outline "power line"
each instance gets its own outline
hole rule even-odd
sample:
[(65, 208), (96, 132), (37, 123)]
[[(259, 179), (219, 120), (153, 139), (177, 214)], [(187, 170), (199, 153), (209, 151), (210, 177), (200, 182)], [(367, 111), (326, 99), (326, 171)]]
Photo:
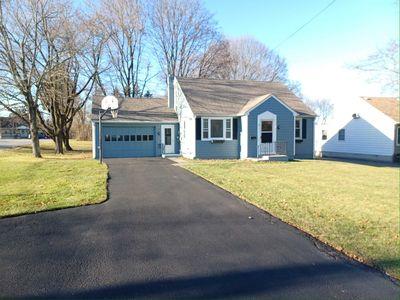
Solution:
[(309, 24), (320, 15), (336, 2), (336, 0), (332, 0), (329, 4), (322, 9), (310, 19), (296, 30), (296, 31), (291, 34), (274, 47), (273, 50), (275, 50), (280, 47), (280, 46), (291, 38)]

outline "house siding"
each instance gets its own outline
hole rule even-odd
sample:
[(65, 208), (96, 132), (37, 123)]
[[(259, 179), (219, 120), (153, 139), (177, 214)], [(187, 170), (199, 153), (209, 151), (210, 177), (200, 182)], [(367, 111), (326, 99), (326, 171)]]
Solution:
[[(392, 161), (395, 150), (395, 139), (394, 130), (396, 122), (392, 119), (362, 99), (358, 99), (348, 107), (342, 109), (335, 114), (335, 118), (331, 120), (327, 126), (328, 139), (321, 142), (321, 152), (323, 157), (333, 157), (355, 159), (362, 159), (376, 161)], [(340, 129), (345, 129), (345, 141), (338, 141), (338, 133)], [(359, 118), (353, 118), (352, 114), (357, 114)], [(321, 139), (320, 133), (315, 138)]]
[[(106, 122), (102, 123), (103, 145), (103, 154), (105, 158), (110, 157), (134, 157), (157, 156), (161, 156), (161, 125), (171, 125), (171, 123), (120, 123), (116, 122), (110, 123)], [(111, 142), (113, 143), (112, 147), (106, 148), (104, 137), (107, 133), (118, 135), (139, 134), (153, 134), (154, 138), (153, 142), (140, 142), (139, 147), (129, 149), (126, 144), (132, 142)], [(99, 144), (98, 136), (99, 130), (98, 122), (94, 122), (92, 123), (94, 131), (93, 134), (94, 141), (92, 145), (95, 159), (99, 158), (99, 152), (98, 148)], [(180, 145), (179, 140), (179, 124), (173, 124), (175, 129), (175, 153), (179, 153), (179, 149)]]
[(296, 140), (295, 145), (295, 158), (305, 158), (309, 159), (314, 157), (314, 118), (303, 118), (304, 121), (305, 119), (306, 125), (306, 137), (301, 139), (302, 140)]
[(282, 141), (286, 142), (287, 155), (289, 159), (294, 159), (294, 116), (292, 112), (275, 98), (271, 97), (251, 111), (248, 116), (248, 135), (247, 139), (248, 145), (248, 157), (257, 157), (257, 136), (258, 132), (257, 116), (265, 111), (269, 111), (276, 115), (277, 121), (277, 135), (276, 140), (277, 142)]
[(205, 141), (197, 140), (196, 143), (196, 158), (204, 158), (209, 159), (213, 158), (218, 159), (227, 159), (231, 158), (234, 159), (239, 158), (239, 140), (228, 140), (221, 143), (213, 143), (210, 141)]
[(179, 138), (180, 144), (180, 153), (183, 157), (188, 158), (194, 158), (195, 154), (196, 139), (195, 138), (195, 118), (193, 113), (187, 101), (185, 96), (182, 91), (177, 80), (175, 78), (174, 83), (174, 104), (175, 110), (177, 114), (179, 122), (179, 130), (180, 134)]
[(236, 159), (240, 157), (240, 142), (239, 142), (241, 127), (241, 123), (240, 118), (237, 118), (237, 124), (236, 139), (226, 140), (222, 142), (216, 142), (208, 141), (196, 140), (196, 158), (200, 158), (211, 159), (213, 158), (218, 159)]

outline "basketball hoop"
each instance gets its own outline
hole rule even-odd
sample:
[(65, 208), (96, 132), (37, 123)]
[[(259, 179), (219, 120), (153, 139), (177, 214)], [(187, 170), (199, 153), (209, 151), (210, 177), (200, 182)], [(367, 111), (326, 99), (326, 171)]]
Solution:
[(102, 99), (101, 104), (101, 108), (99, 111), (99, 126), (98, 133), (99, 139), (98, 137), (99, 143), (98, 150), (100, 163), (102, 163), (103, 154), (102, 143), (103, 138), (102, 133), (102, 119), (106, 114), (109, 111), (111, 111), (112, 118), (117, 118), (118, 114), (118, 100), (116, 97), (112, 96), (107, 96)]

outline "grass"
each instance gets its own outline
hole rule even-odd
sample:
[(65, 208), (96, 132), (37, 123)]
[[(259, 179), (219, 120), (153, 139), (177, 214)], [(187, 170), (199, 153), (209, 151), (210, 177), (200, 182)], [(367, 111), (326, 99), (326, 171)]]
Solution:
[(82, 142), (72, 141), (72, 146), (75, 150), (62, 155), (54, 154), (53, 142), (41, 141), (42, 159), (32, 158), (31, 147), (24, 147), (8, 150), (0, 150), (0, 217), (24, 214), (69, 207), (98, 203), (104, 201), (107, 195), (106, 185), (107, 177), (107, 168), (91, 158), (91, 142)]
[(332, 161), (308, 160), (285, 163), (268, 163), (244, 161), (223, 161), (219, 160), (201, 161), (184, 161), (183, 167), (201, 176), (247, 201), (263, 209), (285, 221), (305, 231), (349, 255), (376, 267), (398, 278), (400, 277), (399, 232), (399, 168), (374, 166)]

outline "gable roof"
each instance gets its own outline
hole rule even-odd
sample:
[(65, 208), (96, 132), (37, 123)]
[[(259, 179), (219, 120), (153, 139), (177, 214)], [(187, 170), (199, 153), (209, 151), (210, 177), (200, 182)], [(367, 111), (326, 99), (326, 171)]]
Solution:
[[(117, 97), (119, 101), (118, 117), (114, 119), (111, 118), (111, 113), (109, 113), (105, 116), (105, 120), (112, 120), (120, 122), (177, 122), (177, 116), (174, 110), (168, 107), (167, 99), (163, 98), (127, 98)], [(102, 97), (95, 97), (92, 106), (92, 120), (97, 120)]]
[(254, 81), (242, 80), (226, 80), (204, 79), (185, 78), (179, 77), (177, 80), (192, 110), (195, 115), (214, 116), (231, 116), (242, 115), (263, 101), (268, 96), (274, 96), (291, 109), (300, 115), (316, 116), (314, 112), (287, 88), (284, 84), (277, 82)]
[(362, 97), (365, 101), (392, 119), (397, 122), (400, 122), (400, 115), (399, 117), (400, 112), (399, 105), (400, 103), (398, 99), (394, 97)]

